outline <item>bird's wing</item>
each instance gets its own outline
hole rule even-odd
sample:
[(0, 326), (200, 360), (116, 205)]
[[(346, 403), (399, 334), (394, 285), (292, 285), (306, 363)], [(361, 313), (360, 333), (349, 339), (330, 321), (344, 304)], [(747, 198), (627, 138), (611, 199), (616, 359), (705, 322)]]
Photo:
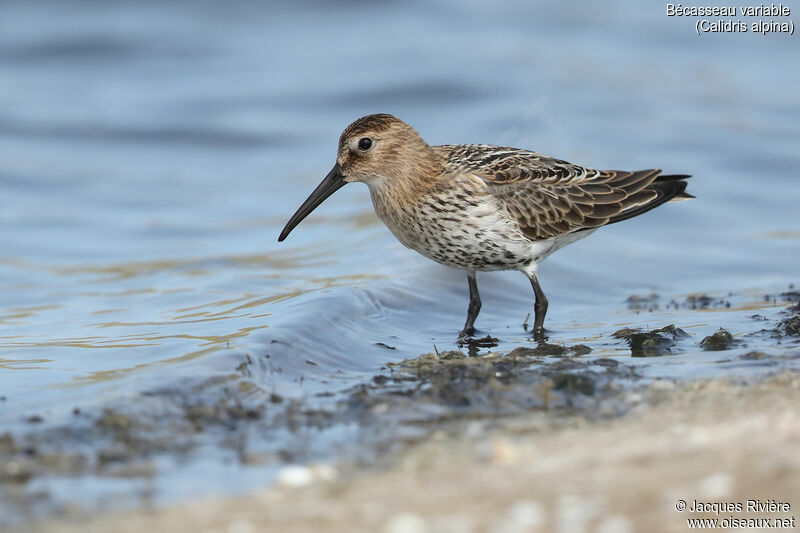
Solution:
[(682, 193), (686, 186), (683, 180), (689, 176), (665, 176), (657, 169), (635, 171), (597, 170), (573, 164), (530, 151), (485, 145), (460, 145), (442, 147), (446, 155), (445, 164), (452, 171), (473, 173), (485, 181), (489, 193), (499, 200), (525, 236), (533, 240), (546, 239), (577, 231), (594, 228), (635, 216), (655, 207)]

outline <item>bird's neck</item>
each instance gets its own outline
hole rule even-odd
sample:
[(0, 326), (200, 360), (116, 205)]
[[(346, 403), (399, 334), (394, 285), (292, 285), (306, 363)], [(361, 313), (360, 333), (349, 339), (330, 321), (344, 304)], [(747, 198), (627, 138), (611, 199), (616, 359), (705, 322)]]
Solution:
[(439, 158), (428, 146), (424, 152), (415, 152), (413, 156), (403, 158), (406, 164), (394, 166), (392, 172), (367, 182), (376, 210), (392, 211), (397, 210), (407, 210), (416, 206), (439, 181), (443, 174), (443, 167)]

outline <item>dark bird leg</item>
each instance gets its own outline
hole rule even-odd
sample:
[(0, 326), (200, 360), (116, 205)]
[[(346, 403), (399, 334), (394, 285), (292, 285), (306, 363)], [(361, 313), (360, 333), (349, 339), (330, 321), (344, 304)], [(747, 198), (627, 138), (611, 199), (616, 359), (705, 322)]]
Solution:
[(545, 340), (543, 324), (548, 307), (548, 301), (539, 283), (537, 275), (535, 272), (529, 276), (535, 296), (535, 302), (534, 307), (535, 315), (533, 329), (534, 340), (538, 342)]
[(469, 288), (469, 302), (467, 318), (464, 328), (460, 333), (460, 337), (470, 336), (475, 333), (474, 324), (477, 317), (482, 306), (478, 290), (475, 271), (467, 271), (467, 275)]

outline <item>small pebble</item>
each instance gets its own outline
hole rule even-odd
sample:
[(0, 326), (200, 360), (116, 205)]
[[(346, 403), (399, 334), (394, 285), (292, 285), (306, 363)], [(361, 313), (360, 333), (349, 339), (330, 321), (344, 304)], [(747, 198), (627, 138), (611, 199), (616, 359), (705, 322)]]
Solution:
[(13, 462), (8, 462), (5, 469), (6, 473), (9, 477), (13, 477), (17, 475), (20, 471), (20, 467), (17, 463)]
[(702, 479), (698, 485), (699, 494), (707, 498), (724, 498), (728, 496), (732, 493), (734, 486), (734, 478), (728, 473), (716, 473)]
[(236, 518), (228, 525), (227, 529), (227, 533), (255, 533), (256, 530), (252, 523), (249, 520), (241, 518)]
[(542, 527), (546, 520), (546, 512), (542, 505), (538, 502), (533, 500), (519, 500), (505, 514), (500, 521), (493, 529), (498, 533), (525, 533)]
[(506, 438), (499, 437), (494, 439), (493, 438), (491, 452), (491, 462), (497, 464), (511, 464), (517, 461), (518, 453), (516, 445)]
[(418, 515), (410, 513), (399, 513), (392, 516), (385, 524), (383, 530), (384, 533), (426, 533), (429, 529), (426, 521)]
[(614, 515), (603, 519), (598, 525), (596, 529), (597, 533), (633, 533), (634, 529), (629, 519), (623, 516), (618, 515)]
[(308, 486), (312, 483), (313, 479), (312, 471), (308, 467), (300, 465), (290, 465), (281, 469), (278, 473), (276, 478), (279, 485), (292, 488), (300, 488)]

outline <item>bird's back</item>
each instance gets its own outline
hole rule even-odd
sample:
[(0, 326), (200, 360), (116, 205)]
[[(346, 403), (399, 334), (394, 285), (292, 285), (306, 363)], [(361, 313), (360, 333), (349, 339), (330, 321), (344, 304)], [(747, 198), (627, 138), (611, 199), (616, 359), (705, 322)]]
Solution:
[(526, 237), (534, 241), (553, 238), (606, 225), (639, 215), (673, 199), (690, 198), (685, 192), (687, 175), (663, 175), (659, 169), (632, 171), (607, 170), (601, 171), (577, 165), (531, 151), (488, 145), (444, 145), (433, 147), (441, 159), (447, 173), (455, 175), (468, 174), (478, 177), (485, 183), (487, 193), (497, 200)]

